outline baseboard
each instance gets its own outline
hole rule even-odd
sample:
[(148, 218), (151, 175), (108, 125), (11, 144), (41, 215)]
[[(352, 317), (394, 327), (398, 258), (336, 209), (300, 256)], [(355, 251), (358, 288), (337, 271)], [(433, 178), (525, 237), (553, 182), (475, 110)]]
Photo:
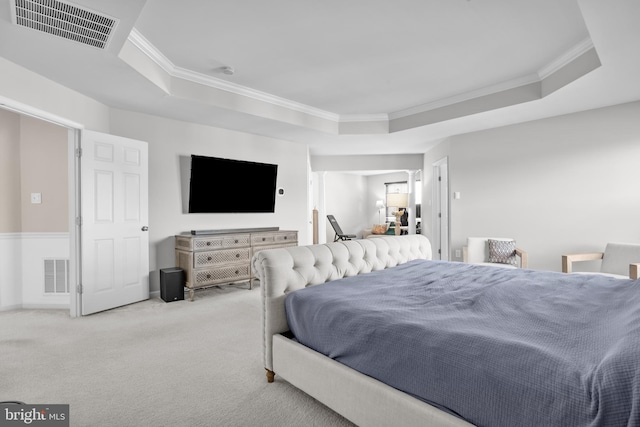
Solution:
[(29, 309), (46, 310), (50, 309), (59, 310), (70, 310), (70, 308), (69, 304), (23, 304), (21, 308), (24, 309)]
[(17, 305), (6, 306), (0, 307), (0, 312), (4, 311), (25, 310), (29, 309), (42, 310), (69, 310), (70, 308), (69, 304), (21, 304)]

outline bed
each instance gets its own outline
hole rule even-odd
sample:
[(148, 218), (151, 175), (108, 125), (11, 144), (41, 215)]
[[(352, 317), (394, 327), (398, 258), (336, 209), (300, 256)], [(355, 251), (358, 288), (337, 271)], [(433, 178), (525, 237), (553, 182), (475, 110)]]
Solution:
[(262, 251), (252, 259), (261, 285), (264, 364), (269, 382), (277, 375), (360, 426), (394, 425), (413, 426), (640, 426), (640, 282), (635, 281), (519, 269), (509, 269), (431, 260), (430, 242), (423, 236), (410, 234)]

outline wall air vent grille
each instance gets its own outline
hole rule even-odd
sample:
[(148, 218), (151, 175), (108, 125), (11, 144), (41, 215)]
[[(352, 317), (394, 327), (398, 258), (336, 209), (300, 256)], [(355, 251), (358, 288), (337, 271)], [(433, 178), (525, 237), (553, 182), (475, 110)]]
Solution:
[(77, 6), (57, 0), (12, 0), (13, 5), (12, 10), (15, 24), (102, 49), (105, 49), (118, 21), (113, 18), (93, 12)]
[(44, 282), (45, 294), (62, 294), (69, 293), (69, 263), (68, 259), (44, 259)]

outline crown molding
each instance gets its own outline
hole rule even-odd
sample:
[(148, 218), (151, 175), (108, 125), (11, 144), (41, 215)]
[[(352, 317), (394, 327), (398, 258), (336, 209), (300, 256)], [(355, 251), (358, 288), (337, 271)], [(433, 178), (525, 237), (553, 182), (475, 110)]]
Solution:
[(131, 43), (158, 65), (170, 76), (210, 87), (277, 106), (337, 123), (376, 122), (389, 122), (393, 120), (410, 116), (469, 101), (481, 97), (540, 82), (550, 75), (561, 69), (594, 47), (592, 40), (587, 38), (537, 72), (504, 82), (423, 104), (390, 113), (362, 114), (338, 114), (293, 101), (201, 73), (196, 72), (176, 66), (138, 31), (134, 27), (128, 37)]
[(131, 32), (129, 33), (128, 40), (148, 57), (158, 65), (167, 73), (171, 75), (175, 67), (171, 61), (165, 56), (153, 45), (136, 29), (132, 28)]
[(391, 120), (429, 111), (488, 95), (512, 89), (534, 83), (540, 82), (550, 75), (568, 65), (577, 58), (594, 47), (590, 38), (587, 38), (537, 72), (518, 78), (454, 96), (437, 100), (429, 103), (390, 113), (388, 118)]
[(484, 96), (493, 94), (523, 86), (540, 81), (537, 72), (529, 75), (479, 89), (445, 98), (439, 99), (430, 103), (423, 104), (395, 112), (389, 114), (390, 120), (401, 118), (433, 110), (464, 102)]
[(134, 27), (129, 36), (129, 40), (139, 49), (163, 69), (168, 74), (172, 77), (178, 78), (211, 87), (238, 95), (286, 108), (291, 110), (336, 122), (340, 121), (340, 115), (323, 110), (260, 91), (220, 79), (201, 73), (196, 72), (176, 66), (165, 56), (138, 31)]
[(299, 112), (335, 122), (339, 121), (340, 115), (316, 108), (280, 97), (226, 81), (201, 73), (199, 73), (179, 67), (175, 67), (172, 76), (178, 78), (211, 87), (238, 95), (250, 98)]
[(592, 38), (587, 38), (542, 68), (538, 71), (539, 79), (543, 80), (550, 75), (568, 65), (576, 59), (595, 47), (591, 39)]

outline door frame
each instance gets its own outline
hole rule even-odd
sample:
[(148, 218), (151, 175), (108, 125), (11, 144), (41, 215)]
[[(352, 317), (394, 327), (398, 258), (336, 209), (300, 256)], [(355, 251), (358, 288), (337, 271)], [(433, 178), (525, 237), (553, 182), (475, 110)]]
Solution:
[(79, 158), (77, 154), (80, 144), (80, 133), (84, 125), (34, 107), (0, 96), (0, 107), (18, 114), (29, 116), (39, 120), (43, 120), (68, 129), (67, 155), (68, 161), (68, 187), (69, 237), (69, 304), (71, 317), (81, 317), (81, 300), (78, 288), (80, 273), (80, 243), (79, 224), (75, 221), (79, 216), (80, 205), (79, 192), (80, 188), (79, 171)]

